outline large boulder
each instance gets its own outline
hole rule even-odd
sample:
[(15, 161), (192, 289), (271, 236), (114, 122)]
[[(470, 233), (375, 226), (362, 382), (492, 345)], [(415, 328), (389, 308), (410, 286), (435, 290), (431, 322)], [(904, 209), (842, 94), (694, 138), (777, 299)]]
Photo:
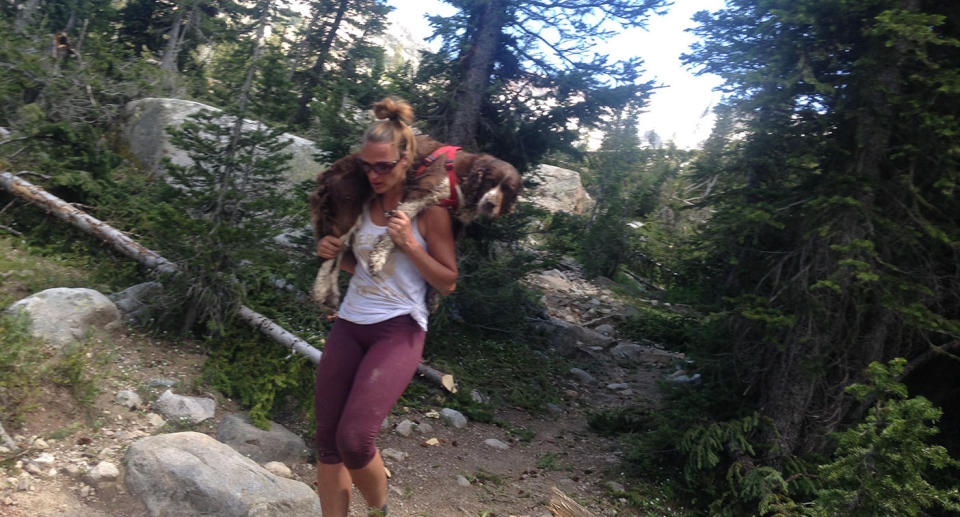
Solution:
[(548, 211), (552, 212), (563, 211), (575, 214), (584, 214), (593, 207), (594, 201), (582, 186), (579, 173), (575, 171), (550, 165), (543, 164), (533, 171), (533, 175), (542, 182), (537, 186), (523, 191), (522, 199)]
[(276, 476), (228, 446), (202, 433), (184, 432), (152, 436), (134, 442), (127, 451), (124, 459), (125, 473), (124, 478), (127, 489), (144, 503), (150, 516), (179, 516), (208, 515), (222, 517), (279, 517), (318, 516), (321, 512), (319, 500), (314, 491), (304, 483)]
[(120, 326), (120, 314), (115, 304), (104, 295), (97, 291), (85, 288), (50, 288), (15, 302), (6, 310), (11, 313), (24, 312), (31, 322), (30, 332), (33, 336), (59, 348), (82, 339), (92, 330), (112, 330)]
[[(125, 121), (123, 134), (131, 152), (140, 162), (143, 167), (153, 173), (164, 173), (162, 158), (168, 157), (174, 164), (188, 166), (193, 163), (186, 152), (175, 147), (166, 131), (167, 127), (178, 127), (191, 115), (203, 109), (218, 113), (222, 111), (218, 108), (192, 101), (168, 98), (145, 98), (129, 102), (125, 107)], [(284, 134), (283, 138), (293, 141), (284, 151), (292, 153), (288, 169), (284, 174), (289, 185), (305, 180), (314, 178), (324, 167), (312, 157), (318, 151), (312, 141), (290, 134)], [(245, 128), (254, 129), (258, 126), (257, 121), (245, 120)]]
[(146, 324), (154, 316), (153, 310), (156, 303), (163, 293), (163, 285), (155, 280), (134, 285), (122, 291), (110, 295), (109, 298), (114, 302), (124, 319), (140, 324)]
[(305, 461), (307, 457), (307, 448), (303, 439), (290, 431), (280, 424), (271, 421), (268, 431), (254, 426), (246, 415), (236, 414), (227, 414), (222, 419), (217, 430), (217, 439), (260, 464), (277, 461), (291, 465)]

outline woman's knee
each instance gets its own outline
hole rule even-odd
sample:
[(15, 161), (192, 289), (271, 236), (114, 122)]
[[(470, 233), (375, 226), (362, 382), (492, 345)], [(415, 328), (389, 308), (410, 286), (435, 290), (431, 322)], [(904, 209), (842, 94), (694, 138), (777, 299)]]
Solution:
[(337, 448), (344, 464), (347, 468), (353, 470), (361, 468), (367, 465), (373, 458), (376, 452), (374, 436), (370, 436), (370, 433), (354, 429), (340, 429), (336, 436), (336, 440)]

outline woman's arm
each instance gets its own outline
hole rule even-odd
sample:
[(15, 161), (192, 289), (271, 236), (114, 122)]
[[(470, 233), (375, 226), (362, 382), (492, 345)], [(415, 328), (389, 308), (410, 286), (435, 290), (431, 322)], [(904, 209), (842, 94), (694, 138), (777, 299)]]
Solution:
[(424, 249), (413, 236), (409, 218), (402, 212), (398, 211), (388, 222), (388, 233), (398, 247), (406, 253), (426, 281), (441, 295), (447, 295), (454, 291), (458, 275), (451, 221), (446, 209), (438, 206), (432, 206), (421, 212), (419, 217), (422, 224), (420, 229), (429, 250)]

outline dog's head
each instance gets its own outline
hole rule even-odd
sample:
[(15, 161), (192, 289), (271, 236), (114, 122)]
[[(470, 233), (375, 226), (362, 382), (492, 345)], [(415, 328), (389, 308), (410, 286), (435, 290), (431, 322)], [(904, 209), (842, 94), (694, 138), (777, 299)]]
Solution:
[(522, 184), (518, 171), (511, 164), (490, 155), (483, 154), (476, 157), (472, 163), (468, 179), (469, 199), (470, 203), (476, 206), (477, 213), (493, 217), (511, 212), (514, 206)]

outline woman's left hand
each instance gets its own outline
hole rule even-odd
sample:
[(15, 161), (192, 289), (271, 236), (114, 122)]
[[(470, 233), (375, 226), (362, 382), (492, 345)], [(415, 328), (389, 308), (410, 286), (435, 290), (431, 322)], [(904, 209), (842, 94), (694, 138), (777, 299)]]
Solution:
[(387, 232), (397, 247), (406, 252), (413, 247), (419, 244), (414, 238), (410, 218), (403, 212), (398, 210), (388, 221)]

